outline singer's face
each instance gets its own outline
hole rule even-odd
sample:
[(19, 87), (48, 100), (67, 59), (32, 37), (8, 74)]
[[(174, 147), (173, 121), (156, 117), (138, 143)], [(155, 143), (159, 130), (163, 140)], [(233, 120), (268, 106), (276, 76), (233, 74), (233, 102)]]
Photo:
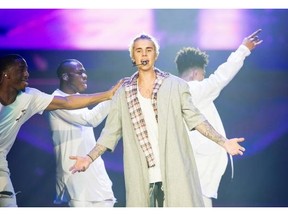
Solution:
[[(149, 67), (154, 66), (154, 65), (156, 58), (156, 52), (154, 43), (151, 40), (147, 39), (140, 39), (136, 41), (135, 41), (133, 49), (133, 56), (135, 61), (138, 66), (138, 64), (142, 67)], [(148, 64), (144, 65), (142, 65), (140, 64), (144, 61), (148, 61)]]

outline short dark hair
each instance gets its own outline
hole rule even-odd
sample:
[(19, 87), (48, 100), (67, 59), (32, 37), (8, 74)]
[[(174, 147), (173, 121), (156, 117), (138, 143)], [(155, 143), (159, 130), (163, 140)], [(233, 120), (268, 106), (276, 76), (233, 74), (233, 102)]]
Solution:
[(16, 60), (24, 60), (24, 59), (21, 55), (17, 54), (7, 54), (9, 55), (1, 56), (0, 59), (0, 75), (7, 70), (7, 69), (15, 64)]
[(57, 69), (57, 77), (60, 78), (61, 78), (62, 74), (67, 72), (67, 68), (66, 63), (74, 62), (77, 61), (78, 63), (78, 60), (74, 59), (66, 59), (62, 61), (59, 65)]
[(208, 62), (208, 56), (206, 53), (202, 51), (199, 48), (185, 47), (183, 48), (177, 52), (175, 60), (176, 66), (179, 74), (182, 75), (187, 69), (196, 67), (203, 68), (203, 69), (207, 66)]

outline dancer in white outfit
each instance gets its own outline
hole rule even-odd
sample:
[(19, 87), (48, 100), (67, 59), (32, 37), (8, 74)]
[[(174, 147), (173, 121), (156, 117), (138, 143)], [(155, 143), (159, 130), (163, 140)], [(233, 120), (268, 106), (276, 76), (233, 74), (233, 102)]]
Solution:
[[(189, 85), (193, 103), (204, 115), (215, 129), (224, 136), (226, 136), (222, 122), (218, 112), (214, 104), (214, 100), (218, 97), (221, 91), (235, 76), (240, 70), (244, 63), (245, 58), (250, 55), (252, 49), (253, 49), (262, 42), (257, 35), (261, 30), (259, 29), (248, 37), (244, 39), (242, 43), (237, 50), (230, 55), (226, 62), (220, 65), (214, 73), (207, 78), (205, 78), (205, 68), (208, 63), (208, 55), (197, 48), (186, 47), (178, 51), (175, 60), (180, 77), (187, 81)], [(228, 162), (227, 152), (218, 145), (216, 145), (210, 140), (203, 136), (196, 130), (188, 132), (192, 144), (198, 170), (205, 207), (212, 207), (212, 198), (217, 199), (218, 188), (222, 177), (226, 169)]]
[[(99, 207), (113, 207), (115, 200), (112, 188), (112, 183), (106, 171), (103, 159), (100, 157), (95, 160), (92, 167), (87, 172), (79, 173), (73, 175), (68, 171), (73, 162), (68, 158), (72, 154), (84, 154), (95, 146), (95, 138), (93, 128), (99, 125), (106, 117), (110, 109), (110, 105), (111, 101), (106, 101), (99, 104), (92, 109), (85, 108), (74, 110), (56, 110), (49, 113), (50, 124), (53, 136), (54, 149), (56, 156), (56, 189), (57, 195), (54, 202), (59, 204), (62, 203), (67, 203), (72, 207), (90, 206)], [(58, 66), (57, 74), (60, 81), (59, 89), (55, 90), (53, 95), (67, 96), (71, 94), (81, 93), (87, 89), (87, 76), (86, 71), (82, 63), (75, 59), (66, 59)]]

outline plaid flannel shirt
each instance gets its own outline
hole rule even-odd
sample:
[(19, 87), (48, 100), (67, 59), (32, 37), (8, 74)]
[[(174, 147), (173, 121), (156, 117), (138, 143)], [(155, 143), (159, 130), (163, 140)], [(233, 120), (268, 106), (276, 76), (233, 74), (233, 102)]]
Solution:
[[(151, 145), (149, 141), (148, 134), (146, 127), (146, 125), (139, 101), (137, 97), (137, 79), (140, 73), (136, 72), (131, 77), (131, 79), (125, 82), (125, 90), (128, 107), (132, 123), (138, 140), (145, 156), (147, 161), (148, 168), (155, 166), (154, 156), (153, 151)], [(155, 114), (156, 121), (158, 122), (157, 98), (157, 93), (164, 79), (169, 76), (169, 73), (163, 72), (155, 68), (156, 78), (153, 89), (152, 96), (152, 104)]]

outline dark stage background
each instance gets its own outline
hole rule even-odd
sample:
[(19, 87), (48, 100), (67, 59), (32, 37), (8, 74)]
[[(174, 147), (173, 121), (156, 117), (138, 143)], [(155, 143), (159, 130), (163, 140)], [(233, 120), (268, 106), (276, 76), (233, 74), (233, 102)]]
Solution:
[[(245, 25), (242, 36), (247, 36), (259, 28), (264, 29), (259, 38), (264, 40), (263, 44), (256, 48), (246, 60), (244, 65), (240, 72), (224, 90), (215, 102), (221, 115), (228, 138), (244, 136), (246, 140), (243, 144), (246, 149), (245, 155), (234, 157), (235, 174), (233, 179), (230, 178), (232, 172), (229, 165), (220, 185), (218, 199), (214, 201), (214, 206), (221, 207), (287, 207), (288, 179), (287, 169), (288, 159), (287, 155), (288, 151), (288, 92), (287, 29), (288, 11), (284, 9), (238, 10), (243, 14), (242, 19), (235, 20), (230, 33), (218, 26), (225, 26), (225, 20), (220, 22), (214, 21), (212, 26), (220, 28), (217, 33), (212, 28), (203, 44), (208, 44), (206, 48), (200, 41), (201, 35), (194, 37), (199, 29), (200, 10), (166, 10), (152, 10), (153, 26), (153, 31), (160, 39), (160, 55), (155, 66), (177, 75), (174, 60), (176, 52), (184, 46), (195, 46), (207, 51), (210, 60), (207, 70), (208, 75), (216, 69), (218, 65), (225, 61), (229, 54), (236, 49), (244, 37), (236, 38), (235, 31)], [(8, 157), (12, 180), (16, 191), (22, 191), (17, 195), (19, 207), (58, 207), (53, 202), (55, 191), (55, 162), (50, 131), (46, 113), (33, 117), (23, 125), (16, 141)], [(30, 71), (30, 81), (29, 85), (51, 94), (58, 85), (56, 77), (56, 68), (63, 59), (70, 58), (75, 58), (81, 61), (86, 68), (89, 78), (87, 93), (107, 90), (120, 78), (131, 75), (135, 71), (130, 62), (128, 50), (118, 49), (80, 49), (72, 48), (62, 49), (53, 48), (48, 49), (20, 47), (9, 48), (5, 45), (0, 45), (1, 54), (16, 53), (24, 56), (28, 63)], [(122, 141), (120, 141), (114, 153), (104, 153), (103, 158), (110, 177), (113, 182), (113, 188), (115, 195), (118, 200), (117, 207), (125, 207), (125, 192), (122, 162)], [(222, 43), (224, 48), (208, 47), (209, 44), (213, 45), (216, 39), (223, 33), (229, 34), (233, 44), (225, 48), (226, 41), (216, 41), (216, 45)], [(104, 121), (100, 126), (94, 129), (96, 138), (100, 134)], [(15, 15), (15, 11), (0, 10), (0, 15), (7, 14)], [(2, 26), (0, 39), (7, 35), (7, 29)], [(112, 35), (107, 42), (118, 36)], [(30, 30), (29, 34), (37, 34)]]

